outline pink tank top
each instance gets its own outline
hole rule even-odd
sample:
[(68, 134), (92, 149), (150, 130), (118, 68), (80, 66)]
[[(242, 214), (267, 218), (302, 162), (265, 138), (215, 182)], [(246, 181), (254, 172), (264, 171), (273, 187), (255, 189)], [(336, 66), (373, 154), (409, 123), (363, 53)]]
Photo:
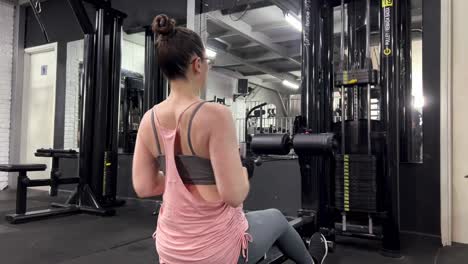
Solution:
[(156, 240), (156, 248), (161, 264), (195, 263), (204, 264), (237, 264), (242, 251), (243, 258), (247, 258), (248, 243), (252, 239), (247, 232), (248, 226), (242, 207), (234, 208), (223, 202), (209, 202), (201, 200), (193, 196), (183, 183), (176, 167), (175, 158), (175, 141), (180, 119), (184, 112), (178, 117), (176, 129), (168, 129), (161, 126), (156, 114), (156, 125), (164, 144), (166, 160), (165, 189), (163, 196), (163, 203), (160, 209), (156, 230), (152, 237)]

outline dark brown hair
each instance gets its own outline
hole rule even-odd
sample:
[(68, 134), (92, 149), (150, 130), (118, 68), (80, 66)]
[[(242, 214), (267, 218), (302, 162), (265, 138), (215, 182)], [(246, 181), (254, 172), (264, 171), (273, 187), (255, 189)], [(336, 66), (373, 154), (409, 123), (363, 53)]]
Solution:
[(158, 34), (156, 45), (158, 62), (162, 71), (168, 79), (185, 79), (188, 66), (193, 55), (203, 58), (204, 50), (205, 48), (199, 35), (190, 29), (176, 26), (176, 21), (164, 14), (162, 14), (155, 17), (152, 24), (152, 28), (153, 32)]

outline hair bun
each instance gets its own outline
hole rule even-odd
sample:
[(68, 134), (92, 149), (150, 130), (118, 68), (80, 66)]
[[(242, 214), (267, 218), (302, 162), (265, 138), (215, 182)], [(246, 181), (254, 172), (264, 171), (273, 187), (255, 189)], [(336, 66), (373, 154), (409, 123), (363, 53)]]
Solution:
[(176, 21), (173, 19), (164, 14), (160, 14), (154, 18), (152, 25), (152, 31), (161, 35), (166, 36), (170, 35), (175, 32), (175, 29)]

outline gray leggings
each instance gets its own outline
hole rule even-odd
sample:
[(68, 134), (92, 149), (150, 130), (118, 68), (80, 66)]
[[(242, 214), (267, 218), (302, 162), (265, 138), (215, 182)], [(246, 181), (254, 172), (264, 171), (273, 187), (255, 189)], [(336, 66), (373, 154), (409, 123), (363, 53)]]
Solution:
[[(299, 234), (297, 232), (288, 222), (282, 213), (276, 209), (267, 209), (267, 210), (248, 212), (246, 215), (249, 225), (248, 233), (252, 236), (253, 240), (248, 246), (248, 263), (256, 263), (261, 260), (271, 247), (275, 244), (285, 255), (296, 263), (303, 264), (309, 264), (313, 263), (312, 258)], [(242, 264), (246, 263), (241, 253), (238, 264)]]

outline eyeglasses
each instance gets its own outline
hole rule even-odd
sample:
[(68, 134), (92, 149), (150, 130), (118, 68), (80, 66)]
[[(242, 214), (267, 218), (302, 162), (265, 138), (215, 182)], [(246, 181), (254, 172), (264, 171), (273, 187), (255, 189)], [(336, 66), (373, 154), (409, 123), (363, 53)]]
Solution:
[[(202, 60), (206, 60), (207, 63), (210, 68), (213, 66), (214, 62), (214, 61), (208, 58), (201, 58)], [(192, 64), (200, 57), (197, 57), (193, 59), (191, 63)]]

